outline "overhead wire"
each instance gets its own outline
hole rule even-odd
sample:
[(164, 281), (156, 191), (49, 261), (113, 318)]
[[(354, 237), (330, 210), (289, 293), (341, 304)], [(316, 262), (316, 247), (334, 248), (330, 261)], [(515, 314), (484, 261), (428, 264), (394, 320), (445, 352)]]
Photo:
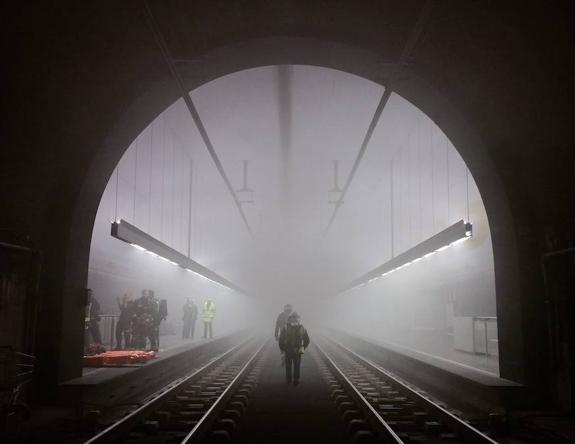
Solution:
[(190, 158), (190, 178), (188, 199), (188, 258), (190, 257), (192, 249), (192, 201), (193, 183), (194, 165), (192, 160)]
[(115, 204), (114, 221), (118, 221), (118, 209), (119, 189), (119, 173), (120, 165), (121, 161), (117, 163), (116, 170), (116, 174), (115, 195)]
[(134, 169), (134, 176), (133, 199), (133, 211), (132, 220), (134, 225), (136, 225), (136, 208), (137, 188), (137, 184), (138, 162), (138, 150), (139, 146), (138, 142), (139, 140), (139, 136), (137, 136), (135, 140), (135, 145), (134, 150), (135, 148)]
[(466, 176), (466, 222), (470, 222), (470, 213), (469, 192), (469, 169), (466, 164), (465, 168)]
[(152, 232), (152, 188), (153, 166), (153, 147), (154, 125), (154, 121), (151, 122), (150, 129), (150, 156), (149, 160), (150, 162), (149, 175), (148, 198), (149, 213), (148, 216), (148, 232), (151, 236)]
[(166, 122), (165, 115), (163, 112), (162, 117), (163, 122), (162, 129), (162, 166), (161, 175), (162, 179), (161, 186), (161, 201), (160, 234), (160, 240), (164, 242), (164, 204), (165, 182), (165, 148), (166, 130), (165, 132)]
[(435, 154), (433, 140), (433, 124), (430, 120), (430, 140), (431, 162), (430, 161), (431, 169), (431, 199), (432, 219), (433, 233), (435, 233), (436, 220), (435, 213)]
[(177, 174), (176, 161), (176, 149), (173, 134), (171, 140), (172, 164), (171, 187), (171, 223), (170, 225), (171, 229), (171, 233), (170, 240), (171, 238), (172, 247), (176, 247), (175, 246), (174, 240), (176, 227), (175, 226), (175, 208), (176, 196), (175, 194)]
[(367, 130), (357, 155), (339, 198), (335, 204), (333, 213), (324, 232), (324, 237), (328, 233), (337, 215), (366, 151), (374, 131), (380, 119), (381, 115), (391, 96), (394, 82), (399, 70), (406, 62), (418, 41), (424, 29), (434, 5), (434, 0), (427, 0), (424, 5), (412, 30), (405, 44), (396, 66), (392, 71), (386, 85)]
[(173, 79), (177, 85), (181, 96), (184, 101), (206, 147), (214, 163), (228, 190), (231, 195), (250, 236), (253, 236), (251, 228), (242, 207), (211, 141), (194, 103), (191, 98), (189, 93), (186, 88), (175, 64), (165, 40), (148, 2), (144, 0), (144, 4), (147, 18), (155, 40), (158, 47), (171, 74)]
[(449, 160), (449, 143), (446, 135), (445, 137), (445, 141), (446, 163), (446, 169), (447, 191), (447, 221), (446, 226), (449, 226), (450, 220), (450, 170), (449, 165), (450, 167)]

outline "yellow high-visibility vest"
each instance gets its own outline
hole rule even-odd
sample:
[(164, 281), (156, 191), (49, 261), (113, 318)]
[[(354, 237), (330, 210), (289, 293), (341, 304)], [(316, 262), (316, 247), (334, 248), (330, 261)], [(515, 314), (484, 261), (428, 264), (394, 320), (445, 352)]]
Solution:
[(216, 314), (216, 309), (215, 304), (212, 300), (211, 304), (208, 304), (208, 301), (206, 301), (203, 306), (202, 316), (204, 321), (206, 322), (210, 322), (214, 319)]

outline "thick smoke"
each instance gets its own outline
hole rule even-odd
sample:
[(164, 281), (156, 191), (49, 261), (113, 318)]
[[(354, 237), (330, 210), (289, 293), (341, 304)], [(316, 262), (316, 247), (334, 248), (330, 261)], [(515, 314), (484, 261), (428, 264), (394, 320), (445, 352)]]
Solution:
[[(237, 192), (255, 236), (250, 237), (181, 100), (176, 102), (150, 123), (126, 151), (110, 180), (101, 202), (93, 232), (89, 281), (105, 312), (117, 313), (115, 298), (129, 291), (136, 298), (144, 288), (154, 289), (158, 297), (167, 299), (170, 313), (167, 322), (178, 332), (185, 298), (192, 297), (198, 304), (211, 297), (217, 304), (216, 334), (256, 325), (271, 333), (275, 318), (285, 303), (292, 303), (308, 327), (331, 326), (369, 338), (497, 372), (497, 334), (492, 320), (476, 322), (475, 326), (459, 328), (463, 318), (496, 317), (493, 260), (488, 221), (479, 191), (462, 158), (440, 129), (412, 104), (393, 94), (383, 114), (355, 178), (329, 232), (324, 231), (335, 208), (333, 159), (339, 161), (339, 186), (343, 186), (384, 88), (344, 72), (309, 66), (270, 66), (234, 73), (209, 83), (190, 93), (226, 172), (237, 190), (243, 188), (243, 161), (248, 160), (246, 183), (253, 192)], [(363, 287), (339, 294), (339, 287), (461, 219), (473, 222), (474, 238)], [(110, 236), (110, 221), (124, 219), (246, 289), (248, 295), (237, 294), (144, 253)], [(482, 322), (488, 322), (489, 357), (458, 351), (454, 347), (462, 334), (483, 333)]]

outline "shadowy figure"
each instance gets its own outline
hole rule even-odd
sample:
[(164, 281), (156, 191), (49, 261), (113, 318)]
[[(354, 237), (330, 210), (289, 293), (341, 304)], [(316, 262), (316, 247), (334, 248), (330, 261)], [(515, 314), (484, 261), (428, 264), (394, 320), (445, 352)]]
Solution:
[(117, 296), (117, 303), (120, 310), (120, 315), (117, 322), (115, 334), (116, 336), (116, 350), (122, 350), (122, 337), (124, 340), (124, 349), (127, 349), (131, 347), (131, 323), (133, 307), (133, 302), (130, 294), (126, 293), (121, 299)]
[(292, 312), (292, 306), (291, 304), (287, 304), (285, 305), (284, 306), (283, 311), (278, 315), (275, 326), (275, 336), (276, 342), (279, 338), (279, 335), (282, 329), (286, 326), (288, 317)]
[(185, 305), (183, 307), (183, 325), (182, 338), (185, 339), (190, 338), (194, 339), (195, 325), (198, 313), (198, 309), (196, 305), (191, 298), (187, 298)]
[[(275, 331), (275, 336), (276, 342), (279, 338), (280, 331), (287, 325), (287, 320), (292, 311), (292, 304), (285, 304), (282, 312), (278, 316), (276, 320)], [(280, 349), (281, 357), (281, 366), (285, 366), (285, 354)]]
[(295, 312), (288, 317), (286, 326), (281, 331), (279, 338), (279, 348), (285, 353), (286, 375), (286, 380), (287, 384), (291, 384), (293, 379), (293, 386), (299, 385), (301, 357), (306, 349), (309, 345), (310, 341), (309, 335), (304, 327), (300, 322), (300, 316)]
[(100, 330), (99, 323), (101, 319), (100, 314), (100, 305), (97, 299), (93, 296), (93, 292), (91, 289), (87, 289), (87, 298), (86, 321), (86, 329), (90, 336), (92, 340), (89, 344), (93, 344), (101, 347), (102, 339)]
[(154, 351), (158, 350), (156, 330), (158, 315), (158, 304), (155, 302), (153, 294), (150, 290), (142, 290), (142, 296), (134, 302), (133, 322), (134, 334), (133, 342), (135, 348), (145, 349), (147, 340), (150, 342), (150, 349)]

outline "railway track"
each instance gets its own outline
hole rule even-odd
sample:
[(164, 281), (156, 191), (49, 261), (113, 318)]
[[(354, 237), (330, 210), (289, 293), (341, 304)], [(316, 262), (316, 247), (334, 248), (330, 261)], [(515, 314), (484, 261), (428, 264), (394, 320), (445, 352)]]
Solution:
[[(353, 400), (355, 405), (360, 407), (371, 428), (376, 431), (378, 441), (388, 443), (430, 443), (451, 443), (495, 444), (496, 441), (412, 388), (384, 369), (335, 341), (325, 338), (317, 348), (332, 375), (330, 383), (333, 391), (332, 396), (337, 403), (344, 405), (344, 411), (348, 402)], [(361, 428), (362, 424), (357, 422), (357, 427)], [(348, 404), (346, 408), (353, 408)]]
[[(226, 352), (193, 373), (169, 387), (134, 411), (88, 440), (86, 444), (112, 443), (157, 444), (188, 443), (253, 442), (267, 442), (264, 437), (235, 431), (249, 415), (248, 402), (257, 385), (263, 361), (272, 358), (275, 371), (281, 373), (277, 365), (277, 355), (270, 346), (270, 341), (251, 339)], [(449, 443), (494, 444), (494, 440), (419, 393), (382, 368), (335, 341), (323, 338), (310, 348), (308, 359), (313, 359), (324, 382), (308, 380), (304, 384), (320, 384), (334, 404), (333, 421), (343, 421), (342, 428), (348, 431), (347, 438), (342, 437), (342, 441), (365, 444), (378, 443), (426, 443), (430, 444)], [(290, 430), (292, 420), (282, 409), (268, 417), (276, 430)], [(265, 411), (279, 399), (271, 393), (273, 385), (266, 389), (258, 388), (260, 413), (263, 391), (273, 404), (264, 404)], [(292, 389), (300, 391), (302, 395), (295, 398), (302, 403), (309, 402), (305, 386)], [(303, 435), (298, 442), (307, 442)]]
[(84, 443), (88, 444), (115, 443), (193, 443), (200, 442), (216, 427), (215, 439), (220, 435), (225, 435), (230, 424), (238, 418), (245, 410), (249, 393), (256, 383), (257, 361), (265, 344), (252, 338), (234, 347), (166, 389), (123, 418), (103, 430)]

